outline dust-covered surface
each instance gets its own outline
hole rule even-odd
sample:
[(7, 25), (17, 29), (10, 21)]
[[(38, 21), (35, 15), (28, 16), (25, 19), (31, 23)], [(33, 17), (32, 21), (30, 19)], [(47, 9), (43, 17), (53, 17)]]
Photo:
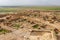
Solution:
[[(0, 14), (0, 40), (60, 40), (59, 38), (60, 38), (60, 11), (52, 11), (51, 9), (50, 11), (43, 11), (43, 10), (33, 10), (33, 9), (26, 9), (26, 10), (21, 10), (16, 12), (8, 12), (8, 14), (2, 14), (2, 13)], [(35, 30), (33, 31), (33, 30)], [(36, 31), (34, 32), (34, 31)], [(39, 34), (37, 35), (37, 34)], [(11, 13), (11, 14), (10, 14)]]

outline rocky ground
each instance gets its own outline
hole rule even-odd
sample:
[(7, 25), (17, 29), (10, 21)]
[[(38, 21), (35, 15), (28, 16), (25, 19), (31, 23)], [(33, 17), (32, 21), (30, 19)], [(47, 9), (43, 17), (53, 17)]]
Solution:
[[(25, 35), (26, 37), (30, 37), (29, 36), (32, 30), (39, 30), (37, 31), (42, 30), (47, 30), (48, 32), (48, 30), (56, 32), (55, 33), (56, 38), (57, 36), (56, 40), (59, 40), (60, 32), (60, 12), (58, 11), (47, 11), (33, 10), (22, 10), (24, 11), (19, 10), (21, 11), (14, 13), (13, 11), (13, 14), (0, 14), (0, 40), (27, 40), (29, 39), (24, 39)], [(43, 38), (45, 37), (41, 37)], [(40, 39), (42, 40), (44, 39)], [(46, 40), (48, 40), (47, 38)], [(51, 40), (53, 40), (52, 38)]]

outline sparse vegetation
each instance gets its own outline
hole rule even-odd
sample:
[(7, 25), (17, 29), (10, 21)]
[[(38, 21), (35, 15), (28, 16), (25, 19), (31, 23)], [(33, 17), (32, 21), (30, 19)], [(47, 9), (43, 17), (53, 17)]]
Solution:
[(0, 33), (3, 34), (11, 32), (10, 30), (2, 29), (0, 29)]
[[(51, 30), (54, 30), (57, 35), (60, 29), (59, 27), (60, 25), (59, 24), (60, 24), (60, 22), (57, 22), (59, 19), (57, 19), (58, 17), (56, 16), (57, 14), (56, 15), (54, 14), (55, 11), (53, 11), (54, 9), (52, 9), (52, 11), (50, 11), (51, 9), (49, 8), (48, 10), (47, 8), (44, 9), (43, 10), (40, 10), (41, 8), (39, 9), (38, 8), (34, 8), (32, 7), (33, 9), (27, 9), (27, 8), (23, 9), (20, 10), (19, 8), (18, 10), (10, 9), (9, 8), (8, 9), (0, 9), (0, 12), (4, 12), (5, 13), (5, 12), (8, 12), (9, 13), (11, 12), (14, 13), (14, 14), (8, 14), (8, 15), (6, 15), (4, 14), (3, 17), (2, 16), (0, 17), (0, 28), (3, 28), (3, 29), (0, 29), (0, 33), (5, 35), (4, 36), (8, 37), (7, 36), (11, 36), (10, 38), (15, 36), (16, 39), (18, 37), (21, 40), (20, 36), (24, 37), (25, 34), (27, 37), (29, 31), (30, 34), (32, 30), (38, 29), (36, 30), (37, 34), (40, 34), (41, 33), (43, 35), (44, 34), (45, 35), (45, 34), (44, 34), (45, 33), (44, 31), (46, 30), (46, 31), (48, 31), (48, 33), (47, 34), (50, 35), (48, 33), (51, 33), (52, 34), (51, 32), (49, 32), (49, 29), (51, 31)], [(39, 33), (39, 32), (37, 32), (37, 31), (43, 30), (43, 32), (41, 32)], [(12, 40), (16, 40), (14, 38)], [(59, 8), (58, 10), (60, 10)], [(1, 19), (3, 19), (2, 21)], [(56, 28), (55, 30), (54, 28)], [(8, 32), (10, 32), (9, 34)], [(12, 34), (13, 36), (11, 36)], [(8, 31), (11, 30), (11, 31)], [(7, 34), (4, 33), (7, 33)], [(56, 13), (57, 13), (58, 11)], [(58, 14), (58, 15), (60, 15)], [(13, 31), (11, 32), (11, 31)], [(34, 33), (36, 33), (34, 32)], [(27, 33), (27, 35), (26, 34)], [(15, 34), (17, 34), (15, 35)], [(23, 34), (21, 35), (21, 34)], [(18, 36), (16, 37), (16, 36)], [(25, 9), (26, 9), (26, 10)], [(36, 9), (37, 9), (37, 10)], [(55, 10), (56, 10), (56, 9)], [(8, 11), (7, 11), (8, 10)], [(15, 14), (16, 13), (16, 14)], [(4, 15), (5, 15), (5, 16)], [(60, 18), (60, 17), (59, 18)], [(56, 22), (56, 23), (55, 23)], [(21, 29), (21, 30), (20, 30)], [(17, 30), (17, 31), (16, 31)], [(30, 31), (31, 30), (31, 31)], [(44, 32), (44, 33), (43, 32)], [(8, 35), (7, 34), (8, 34)], [(14, 34), (14, 35), (13, 34)], [(7, 36), (6, 35), (7, 35)], [(40, 36), (40, 35), (39, 35)], [(11, 39), (10, 40), (11, 40)]]
[(32, 26), (34, 28), (38, 28), (39, 26), (40, 25), (36, 24)]
[(13, 27), (17, 29), (21, 26), (18, 24), (14, 24)]

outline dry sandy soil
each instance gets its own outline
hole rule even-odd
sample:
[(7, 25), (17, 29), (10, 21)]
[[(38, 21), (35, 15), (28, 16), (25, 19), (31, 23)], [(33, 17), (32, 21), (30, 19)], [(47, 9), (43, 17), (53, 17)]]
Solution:
[(17, 12), (16, 13), (12, 12), (14, 14), (10, 14), (10, 11), (9, 14), (0, 14), (0, 40), (60, 40), (59, 37), (60, 39), (60, 11), (44, 11), (38, 10), (34, 10), (30, 9), (32, 10), (27, 9), (25, 10), (21, 11), (23, 10), (21, 10)]

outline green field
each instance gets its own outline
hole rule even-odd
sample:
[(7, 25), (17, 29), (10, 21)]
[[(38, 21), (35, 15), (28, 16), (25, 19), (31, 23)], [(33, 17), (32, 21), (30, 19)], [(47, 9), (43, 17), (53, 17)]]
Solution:
[(7, 7), (5, 8), (0, 8), (0, 12), (15, 12), (22, 9), (34, 9), (45, 10), (60, 10), (60, 7), (22, 7), (10, 8), (12, 7), (8, 8)]

